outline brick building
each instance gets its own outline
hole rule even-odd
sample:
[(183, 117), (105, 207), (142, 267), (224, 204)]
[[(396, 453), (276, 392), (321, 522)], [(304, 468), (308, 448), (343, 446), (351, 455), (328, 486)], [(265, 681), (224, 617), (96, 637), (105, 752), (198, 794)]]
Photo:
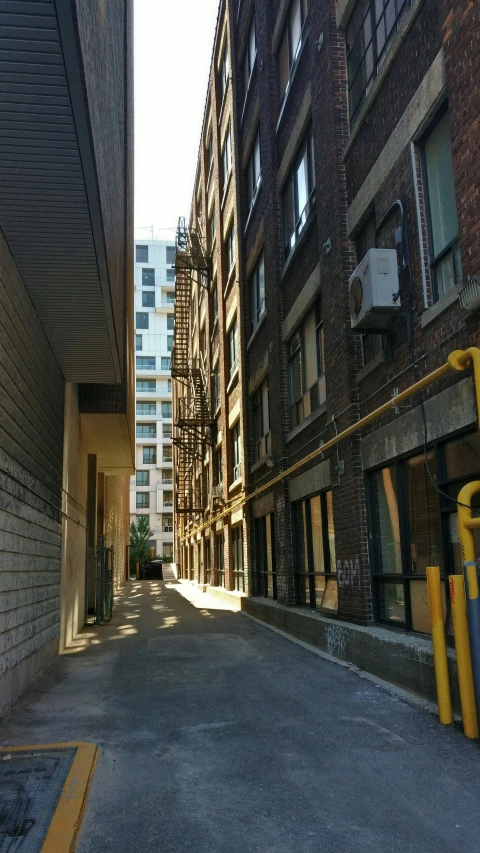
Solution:
[[(177, 554), (183, 578), (247, 593), (242, 608), (361, 665), (433, 695), (429, 626), (425, 566), (439, 564), (444, 578), (461, 568), (455, 502), (460, 486), (480, 473), (480, 447), (470, 372), (451, 375), (308, 464), (299, 464), (307, 455), (446, 361), (449, 352), (478, 343), (478, 316), (474, 311), (480, 264), (479, 112), (480, 108), (479, 9), (466, 0), (454, 4), (435, 0), (291, 0), (228, 0), (220, 5), (190, 224), (206, 252), (204, 287), (192, 285), (188, 334), (192, 355), (203, 354), (206, 410), (195, 445), (194, 475), (202, 481), (195, 513), (177, 505)], [(390, 261), (397, 284), (387, 312), (351, 323), (350, 280), (354, 270), (376, 248)], [(413, 670), (397, 664), (406, 657), (417, 662)], [(242, 503), (243, 498), (262, 487), (262, 493)], [(298, 462), (298, 468), (285, 478), (280, 475)]]

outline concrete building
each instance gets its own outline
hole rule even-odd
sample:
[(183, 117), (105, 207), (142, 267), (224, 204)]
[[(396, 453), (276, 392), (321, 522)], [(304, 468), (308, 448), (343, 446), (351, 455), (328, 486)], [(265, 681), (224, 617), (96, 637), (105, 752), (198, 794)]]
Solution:
[[(373, 3), (362, 0), (226, 0), (220, 4), (190, 220), (191, 233), (200, 237), (209, 267), (208, 289), (192, 286), (188, 333), (192, 354), (204, 353), (205, 398), (211, 402), (192, 453), (190, 471), (204, 482), (201, 503), (177, 504), (178, 558), (182, 575), (234, 597), (245, 591), (242, 608), (329, 651), (432, 698), (435, 694), (425, 567), (440, 564), (448, 602), (447, 574), (461, 570), (455, 499), (462, 484), (480, 475), (480, 451), (471, 375), (455, 373), (305, 465), (307, 455), (446, 361), (449, 352), (479, 342), (476, 293), (480, 290), (480, 198), (476, 173), (480, 141), (477, 119), (480, 105), (479, 10), (476, 4), (413, 0)], [(371, 249), (381, 249), (393, 272), (388, 311), (363, 313), (362, 291), (350, 292), (350, 277)], [(173, 393), (181, 398), (187, 383), (177, 383)], [(175, 412), (180, 437), (185, 432), (179, 410)], [(287, 478), (281, 473), (297, 465)]]
[(154, 535), (150, 542), (150, 550), (157, 556), (173, 557), (172, 385), (171, 372), (171, 354), (173, 342), (174, 302), (175, 295), (174, 242), (141, 239), (135, 241), (135, 303), (136, 451), (136, 474), (130, 480), (130, 520), (134, 522), (140, 516), (147, 516)]
[(34, 5), (22, 1), (2, 6), (0, 20), (3, 36), (1, 81), (2, 120), (0, 135), (0, 714), (72, 640), (88, 618), (107, 619), (113, 591), (125, 579), (128, 538), (128, 484), (134, 467), (133, 270), (133, 170), (132, 3), (108, 4), (79, 0), (63, 3), (50, 0)]

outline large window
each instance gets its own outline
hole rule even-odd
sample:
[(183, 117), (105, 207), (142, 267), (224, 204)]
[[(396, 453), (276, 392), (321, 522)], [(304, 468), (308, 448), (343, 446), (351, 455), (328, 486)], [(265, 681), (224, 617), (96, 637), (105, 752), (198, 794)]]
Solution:
[(255, 451), (255, 459), (259, 460), (271, 451), (271, 442), (269, 416), (269, 389), (268, 380), (266, 380), (254, 395), (253, 400), (254, 439)]
[(243, 546), (242, 525), (231, 528), (231, 552), (232, 568), (234, 583), (234, 589), (243, 592), (245, 591), (243, 560)]
[(247, 166), (247, 200), (249, 211), (250, 211), (254, 204), (259, 186), (261, 182), (260, 140), (260, 133), (258, 129), (250, 154)]
[(231, 131), (230, 125), (229, 123), (225, 136), (221, 153), (221, 181), (222, 191), (224, 191), (226, 187), (230, 173), (232, 165)]
[(142, 245), (136, 245), (136, 263), (148, 263), (148, 246)]
[(295, 427), (326, 401), (324, 357), (324, 343), (323, 326), (320, 303), (317, 303), (289, 344), (289, 371), (291, 428)]
[(136, 492), (136, 509), (144, 509), (149, 508), (150, 504), (150, 496), (149, 492)]
[(161, 406), (162, 419), (163, 418), (172, 418), (172, 402), (168, 401), (162, 401)]
[(226, 239), (226, 245), (227, 265), (228, 275), (230, 275), (235, 263), (235, 231), (233, 223), (228, 232)]
[(136, 405), (136, 411), (137, 415), (156, 415), (156, 405), (155, 401), (137, 402)]
[(257, 51), (256, 44), (256, 39), (255, 16), (253, 16), (251, 23), (244, 57), (242, 70), (243, 72), (244, 97), (246, 97), (249, 86), (250, 80), (254, 65)]
[(141, 334), (136, 334), (135, 339), (135, 347), (136, 351), (142, 351), (143, 347), (143, 339)]
[(172, 462), (173, 459), (172, 448), (171, 446), (165, 446), (164, 444), (163, 449), (163, 462)]
[(162, 533), (169, 532), (173, 532), (173, 515), (169, 514), (162, 514)]
[(156, 362), (155, 357), (147, 356), (136, 356), (136, 364), (137, 370), (155, 370)]
[(176, 249), (175, 246), (167, 246), (166, 249), (166, 261), (167, 265), (170, 264), (174, 264), (175, 262)]
[(136, 329), (149, 329), (148, 318), (148, 313), (140, 312), (136, 312)]
[(142, 307), (155, 307), (155, 292), (142, 292)]
[(142, 286), (155, 286), (155, 272), (154, 268), (142, 268)]
[(255, 519), (254, 526), (255, 540), (254, 538), (255, 556), (255, 594), (275, 599), (277, 598), (276, 577), (275, 551), (274, 546), (274, 517), (272, 513), (263, 517)]
[(168, 485), (172, 484), (172, 471), (168, 469), (164, 470), (162, 470), (162, 484), (164, 485)]
[(169, 331), (173, 331), (174, 329), (174, 315), (172, 314), (168, 314), (167, 317), (167, 330)]
[(330, 490), (294, 504), (293, 509), (295, 545), (294, 549), (296, 592), (296, 599), (298, 604), (331, 611), (337, 611), (338, 600), (335, 549), (335, 536), (333, 516), (332, 494)]
[(166, 491), (166, 489), (163, 493), (163, 506), (173, 506), (173, 492), (171, 491)]
[(265, 312), (265, 283), (264, 256), (263, 252), (253, 272), (250, 282), (250, 288), (252, 303), (252, 321), (253, 329), (255, 330)]
[(235, 317), (228, 333), (229, 356), (230, 378), (232, 378), (238, 367), (238, 334), (237, 319)]
[(169, 357), (163, 357), (162, 355), (161, 360), (161, 370), (164, 371), (170, 371), (171, 369), (171, 358)]
[(166, 281), (169, 282), (174, 282), (176, 273), (175, 274), (175, 269), (170, 268), (166, 270)]
[(240, 426), (238, 421), (233, 427), (231, 431), (232, 439), (232, 482), (235, 482), (241, 478), (241, 455), (240, 432)]
[(279, 91), (280, 101), (282, 103), (288, 91), (293, 70), (299, 55), (302, 44), (302, 33), (307, 11), (307, 0), (294, 0), (291, 4), (277, 57)]
[(430, 131), (423, 143), (424, 176), (427, 190), (429, 233), (429, 251), (433, 282), (433, 302), (437, 300), (449, 292), (461, 279), (462, 275), (458, 235), (458, 226), (448, 113), (445, 112)]
[(215, 562), (216, 586), (225, 587), (224, 553), (224, 539), (223, 532), (215, 535)]
[[(444, 597), (448, 596), (447, 575), (462, 572), (462, 557), (458, 530), (457, 499), (460, 488), (467, 482), (480, 477), (480, 439), (478, 433), (472, 433), (450, 442), (439, 444), (428, 450), (427, 458), (421, 453), (374, 472), (369, 477), (369, 490), (372, 552), (371, 556), (377, 619), (381, 622), (424, 633), (431, 633), (426, 576), (426, 566), (439, 566), (444, 584)], [(474, 531), (476, 549), (480, 549), (480, 531)], [(444, 494), (439, 494), (434, 482)]]
[(152, 438), (156, 437), (156, 424), (141, 424), (137, 423), (136, 428), (136, 434), (137, 438)]
[(283, 224), (284, 232), (284, 253), (286, 258), (294, 248), (302, 232), (307, 221), (314, 202), (314, 192), (315, 186), (312, 133), (309, 128), (301, 144), (292, 168), (287, 178), (282, 191)]
[(143, 446), (143, 464), (156, 464), (156, 446)]
[(354, 119), (363, 100), (369, 93), (374, 77), (384, 62), (386, 55), (397, 32), (399, 23), (411, 4), (411, 0), (357, 0), (346, 29), (346, 41), (350, 120)]
[(136, 487), (146, 487), (150, 485), (150, 471), (145, 471), (141, 470), (136, 472)]
[(172, 436), (172, 425), (170, 424), (164, 424), (166, 423), (162, 424), (162, 432), (163, 438), (171, 438)]
[(142, 392), (155, 393), (156, 389), (156, 380), (144, 380), (136, 379), (136, 388), (137, 392)]

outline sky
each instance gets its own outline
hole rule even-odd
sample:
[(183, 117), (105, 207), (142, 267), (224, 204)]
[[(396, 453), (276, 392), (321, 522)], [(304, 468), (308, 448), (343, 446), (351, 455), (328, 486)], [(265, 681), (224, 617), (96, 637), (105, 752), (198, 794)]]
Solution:
[(173, 239), (179, 215), (189, 216), (215, 28), (219, 0), (135, 0), (135, 220), (136, 238), (149, 233), (145, 226), (154, 226), (158, 239)]

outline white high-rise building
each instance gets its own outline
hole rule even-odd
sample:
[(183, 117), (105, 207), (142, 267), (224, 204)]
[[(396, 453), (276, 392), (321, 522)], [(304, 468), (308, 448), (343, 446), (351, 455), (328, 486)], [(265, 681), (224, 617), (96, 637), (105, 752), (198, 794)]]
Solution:
[(175, 278), (174, 268), (175, 242), (151, 240), (135, 240), (135, 292), (136, 424), (136, 476), (131, 478), (130, 499), (131, 522), (143, 515), (148, 516), (153, 535), (149, 546), (156, 556), (173, 557), (173, 483), (172, 460), (172, 400), (171, 355), (173, 340)]

